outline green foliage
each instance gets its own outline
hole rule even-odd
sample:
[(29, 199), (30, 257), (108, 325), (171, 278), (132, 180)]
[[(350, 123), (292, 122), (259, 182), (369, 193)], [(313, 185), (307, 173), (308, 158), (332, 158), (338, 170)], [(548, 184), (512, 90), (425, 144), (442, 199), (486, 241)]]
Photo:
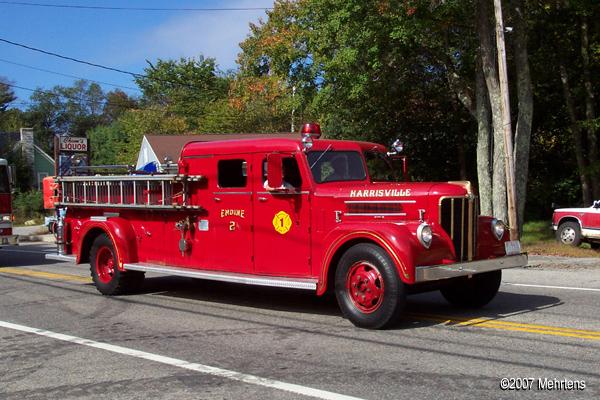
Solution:
[(33, 127), (38, 145), (47, 150), (51, 147), (54, 135), (64, 135), (86, 137), (86, 132), (102, 123), (102, 113), (105, 100), (105, 96), (99, 85), (83, 80), (77, 80), (71, 87), (56, 86), (50, 90), (37, 90), (31, 95), (30, 100), (33, 104), (27, 109), (28, 119)]
[(92, 152), (92, 165), (123, 164), (135, 164), (143, 136), (147, 134), (182, 134), (188, 130), (188, 126), (183, 118), (167, 114), (165, 111), (157, 110), (134, 110), (126, 111), (117, 121), (110, 125), (97, 127), (89, 133)]
[(12, 101), (13, 102), (16, 98), (14, 92), (11, 87), (7, 85), (7, 81), (5, 77), (0, 77), (0, 117), (4, 113)]
[(44, 214), (43, 201), (43, 195), (41, 191), (28, 191), (26, 192), (16, 192), (13, 199), (13, 210), (15, 217), (20, 220), (39, 218)]
[(136, 109), (138, 106), (136, 99), (132, 98), (120, 89), (117, 89), (106, 94), (106, 101), (102, 110), (103, 123), (110, 124), (115, 121), (127, 111), (132, 109)]
[(199, 117), (205, 113), (207, 107), (213, 102), (227, 97), (229, 78), (218, 71), (215, 59), (200, 57), (196, 58), (181, 58), (177, 60), (158, 60), (155, 64), (149, 63), (149, 67), (145, 68), (145, 76), (137, 77), (136, 81), (143, 92), (142, 103), (146, 106), (162, 109), (184, 119), (189, 129), (195, 129), (199, 127)]
[(552, 231), (550, 227), (551, 225), (549, 220), (533, 220), (535, 221), (526, 222), (523, 226), (523, 233), (520, 239), (523, 245), (530, 245), (535, 243), (554, 240), (554, 231)]
[[(267, 21), (251, 28), (251, 36), (240, 45), (244, 51), (240, 56), (241, 74), (247, 76), (277, 78), (298, 89), (294, 105), (304, 120), (309, 116), (321, 122), (326, 135), (388, 143), (397, 136), (402, 137), (410, 153), (414, 177), (422, 179), (457, 179), (461, 177), (460, 154), (466, 154), (474, 148), (475, 124), (448, 87), (446, 72), (451, 62), (453, 70), (471, 68), (476, 43), (469, 28), (462, 28), (467, 7), (456, 2), (448, 2), (436, 8), (436, 16), (432, 15), (429, 2), (414, 2), (414, 6), (392, 1), (330, 0), (326, 1), (308, 0), (303, 2), (283, 1), (277, 2)], [(453, 31), (446, 27), (454, 22)]]

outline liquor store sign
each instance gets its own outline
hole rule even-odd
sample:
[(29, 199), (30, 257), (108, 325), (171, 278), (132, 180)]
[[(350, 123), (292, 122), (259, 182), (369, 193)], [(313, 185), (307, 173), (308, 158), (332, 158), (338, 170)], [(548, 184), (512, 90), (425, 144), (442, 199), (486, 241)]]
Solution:
[(88, 145), (87, 138), (73, 137), (60, 137), (60, 151), (81, 152), (88, 152)]

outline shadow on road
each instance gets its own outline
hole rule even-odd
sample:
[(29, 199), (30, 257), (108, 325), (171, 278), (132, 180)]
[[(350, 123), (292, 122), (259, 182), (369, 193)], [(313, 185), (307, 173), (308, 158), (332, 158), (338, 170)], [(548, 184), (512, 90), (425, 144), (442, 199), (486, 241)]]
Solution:
[[(142, 289), (142, 293), (175, 298), (277, 311), (336, 316), (341, 316), (335, 297), (331, 295), (319, 297), (308, 291), (242, 285), (174, 277), (159, 277), (155, 278), (147, 278)], [(396, 324), (395, 329), (406, 329), (439, 325), (445, 317), (463, 320), (474, 318), (497, 319), (538, 311), (564, 304), (559, 298), (551, 296), (503, 292), (499, 292), (495, 299), (485, 307), (475, 310), (459, 308), (448, 304), (438, 291), (408, 296), (404, 317)], [(426, 318), (422, 319), (418, 316), (436, 316), (437, 319)]]

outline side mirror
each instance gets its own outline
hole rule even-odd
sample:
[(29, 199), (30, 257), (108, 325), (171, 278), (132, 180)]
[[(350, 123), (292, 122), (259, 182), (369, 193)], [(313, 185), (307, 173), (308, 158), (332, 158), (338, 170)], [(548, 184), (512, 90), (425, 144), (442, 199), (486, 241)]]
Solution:
[(597, 200), (593, 202), (593, 208), (597, 209), (600, 208), (600, 200)]
[(391, 146), (393, 150), (387, 153), (388, 156), (395, 156), (402, 152), (404, 147), (404, 146), (400, 139), (398, 137), (392, 144)]
[(282, 155), (278, 153), (272, 153), (267, 156), (267, 183), (270, 188), (280, 188), (283, 184), (283, 180)]

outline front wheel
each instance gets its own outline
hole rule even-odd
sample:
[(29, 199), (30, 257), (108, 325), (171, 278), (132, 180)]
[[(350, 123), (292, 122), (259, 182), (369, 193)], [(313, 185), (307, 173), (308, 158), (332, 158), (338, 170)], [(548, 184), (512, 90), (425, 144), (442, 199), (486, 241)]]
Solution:
[(105, 295), (116, 295), (128, 293), (138, 289), (144, 278), (144, 273), (136, 271), (121, 271), (118, 267), (118, 263), (115, 249), (113, 244), (109, 237), (105, 234), (100, 234), (94, 241), (90, 253), (90, 267), (92, 279), (98, 291)]
[(394, 263), (383, 249), (373, 244), (362, 243), (354, 246), (347, 250), (340, 260), (335, 275), (335, 292), (337, 301), (344, 316), (357, 326), (365, 328), (378, 329), (388, 326), (395, 322), (402, 310), (405, 302), (405, 295), (404, 286), (399, 277)]
[(569, 245), (577, 247), (581, 244), (581, 231), (579, 225), (575, 222), (565, 222), (560, 224), (557, 230), (556, 235), (557, 240), (562, 244)]
[(445, 299), (450, 303), (459, 307), (472, 308), (477, 308), (482, 307), (490, 302), (496, 295), (500, 287), (502, 271), (498, 270), (484, 273), (477, 274), (468, 279), (464, 278), (445, 287), (440, 290)]

